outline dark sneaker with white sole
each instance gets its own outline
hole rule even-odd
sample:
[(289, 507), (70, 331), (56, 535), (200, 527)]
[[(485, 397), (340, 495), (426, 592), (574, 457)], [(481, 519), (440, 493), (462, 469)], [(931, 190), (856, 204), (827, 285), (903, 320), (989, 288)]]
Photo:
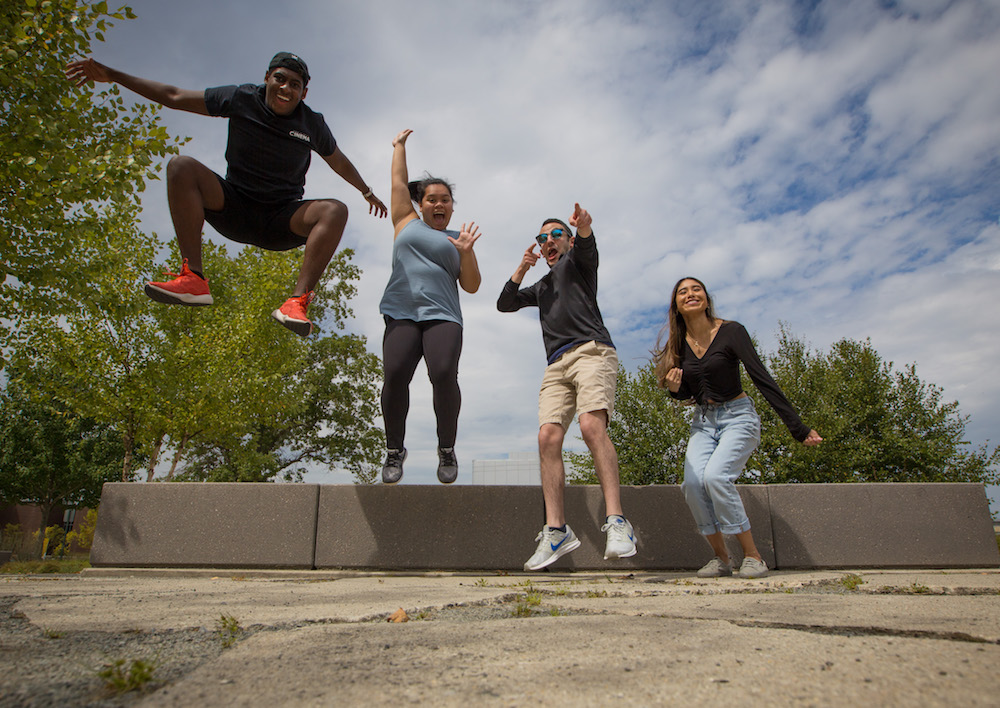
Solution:
[(382, 480), (384, 484), (394, 484), (400, 481), (403, 475), (403, 463), (407, 456), (407, 452), (405, 448), (400, 449), (388, 449), (382, 472)]

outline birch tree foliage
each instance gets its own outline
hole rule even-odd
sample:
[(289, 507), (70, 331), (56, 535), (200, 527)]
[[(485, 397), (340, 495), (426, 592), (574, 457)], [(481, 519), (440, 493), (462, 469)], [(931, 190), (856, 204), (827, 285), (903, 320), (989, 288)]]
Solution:
[(88, 3), (72, 0), (8, 0), (0, 5), (0, 156), (0, 336), (7, 344), (22, 331), (21, 313), (60, 313), (73, 308), (90, 287), (91, 273), (108, 251), (107, 232), (132, 222), (139, 196), (149, 179), (155, 179), (165, 157), (175, 152), (182, 141), (168, 136), (158, 117), (159, 105), (126, 102), (115, 85), (77, 89), (64, 78), (64, 67), (69, 61), (89, 55), (93, 41), (101, 41), (115, 22), (136, 17), (127, 6), (111, 11), (106, 2)]

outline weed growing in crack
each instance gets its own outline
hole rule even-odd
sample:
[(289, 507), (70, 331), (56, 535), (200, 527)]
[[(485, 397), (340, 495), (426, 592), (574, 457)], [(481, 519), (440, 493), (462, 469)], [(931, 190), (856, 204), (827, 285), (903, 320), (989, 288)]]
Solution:
[(124, 659), (118, 659), (109, 664), (105, 664), (97, 673), (98, 677), (104, 681), (105, 688), (116, 694), (121, 694), (141, 690), (154, 680), (155, 663), (141, 659), (133, 659), (130, 664)]
[(220, 638), (224, 648), (229, 648), (237, 641), (242, 633), (242, 628), (236, 618), (230, 615), (223, 614), (216, 622), (216, 632)]
[(848, 591), (855, 591), (860, 585), (864, 584), (864, 580), (860, 575), (851, 573), (843, 576), (840, 580), (841, 585)]
[(529, 617), (536, 614), (536, 609), (541, 605), (542, 595), (538, 590), (529, 590), (525, 595), (519, 596), (519, 600), (512, 611), (512, 616), (517, 617)]

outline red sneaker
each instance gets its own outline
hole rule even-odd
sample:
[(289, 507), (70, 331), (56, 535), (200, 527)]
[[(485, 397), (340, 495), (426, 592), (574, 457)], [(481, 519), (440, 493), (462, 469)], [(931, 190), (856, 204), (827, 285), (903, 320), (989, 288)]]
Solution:
[(278, 309), (273, 312), (271, 316), (287, 328), (303, 337), (307, 336), (312, 332), (313, 326), (306, 314), (306, 309), (313, 298), (313, 292), (309, 291), (303, 295), (291, 297)]
[(184, 259), (180, 274), (165, 272), (169, 276), (175, 276), (172, 280), (165, 282), (147, 282), (144, 289), (148, 297), (155, 301), (168, 304), (177, 304), (195, 306), (210, 305), (214, 302), (209, 290), (208, 281), (196, 274), (187, 267), (188, 260)]

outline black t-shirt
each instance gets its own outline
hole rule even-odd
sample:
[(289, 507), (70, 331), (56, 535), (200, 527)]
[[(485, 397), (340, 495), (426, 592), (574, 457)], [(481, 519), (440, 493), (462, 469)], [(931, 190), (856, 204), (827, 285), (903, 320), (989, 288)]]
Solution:
[(597, 341), (613, 346), (597, 303), (597, 271), (599, 259), (595, 239), (592, 235), (586, 238), (577, 237), (572, 248), (541, 279), (531, 286), (519, 289), (519, 285), (508, 279), (497, 303), (497, 309), (503, 312), (513, 312), (529, 306), (537, 306), (548, 363), (553, 363), (565, 351), (575, 345), (591, 341)]
[(228, 165), (226, 180), (255, 200), (267, 203), (283, 203), (301, 199), (304, 193), (305, 178), (313, 150), (325, 158), (336, 151), (336, 141), (322, 116), (301, 102), (289, 116), (279, 116), (266, 105), (264, 85), (245, 84), (238, 86), (225, 86), (206, 89), (204, 97), (210, 115), (230, 118), (226, 158)]
[(737, 322), (725, 321), (720, 326), (713, 340), (702, 358), (698, 358), (685, 340), (683, 358), (678, 366), (683, 370), (681, 385), (677, 393), (669, 392), (672, 397), (682, 400), (693, 398), (698, 403), (703, 405), (709, 402), (720, 403), (731, 400), (743, 393), (738, 364), (742, 362), (749, 376), (758, 389), (786, 425), (794, 438), (800, 442), (808, 436), (810, 428), (803, 423), (794, 409), (762, 363), (745, 328)]

